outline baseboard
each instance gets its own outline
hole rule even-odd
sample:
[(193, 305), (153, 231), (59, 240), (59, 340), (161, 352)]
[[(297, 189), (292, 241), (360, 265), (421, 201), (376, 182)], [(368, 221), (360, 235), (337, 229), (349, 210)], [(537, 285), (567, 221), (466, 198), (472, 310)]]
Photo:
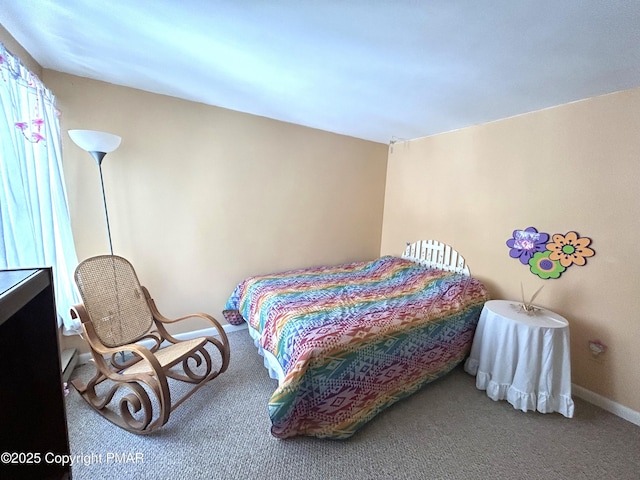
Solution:
[[(187, 340), (202, 336), (217, 336), (217, 330), (212, 327), (206, 329), (202, 329), (194, 331), (176, 334), (173, 336), (179, 340)], [(226, 324), (222, 327), (226, 332), (230, 332), (242, 330), (247, 330), (247, 325), (245, 324), (237, 326)], [(87, 364), (91, 359), (91, 353), (80, 353), (78, 360), (78, 364)], [(143, 341), (139, 344), (149, 347), (153, 345), (153, 341)]]
[(640, 426), (640, 412), (631, 409), (584, 388), (574, 384), (572, 384), (572, 392), (578, 397), (607, 411), (636, 425)]

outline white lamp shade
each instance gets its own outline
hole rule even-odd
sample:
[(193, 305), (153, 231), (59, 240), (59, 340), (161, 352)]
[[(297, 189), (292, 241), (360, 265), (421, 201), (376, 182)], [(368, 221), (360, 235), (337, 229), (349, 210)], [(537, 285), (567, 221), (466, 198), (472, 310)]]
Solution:
[(116, 135), (104, 132), (91, 130), (69, 130), (68, 133), (73, 142), (81, 148), (89, 152), (97, 152), (108, 153), (118, 148), (121, 142), (121, 137)]

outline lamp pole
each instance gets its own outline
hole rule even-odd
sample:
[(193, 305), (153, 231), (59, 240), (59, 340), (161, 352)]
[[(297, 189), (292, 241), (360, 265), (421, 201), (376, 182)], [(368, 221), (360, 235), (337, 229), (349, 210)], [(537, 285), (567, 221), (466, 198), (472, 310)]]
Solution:
[(103, 178), (102, 167), (101, 169), (102, 160), (106, 154), (106, 152), (91, 151), (90, 153), (95, 159), (97, 163), (99, 168), (99, 172), (101, 187), (104, 208), (107, 228), (108, 238), (109, 242), (110, 254), (113, 255), (113, 251), (109, 219), (106, 198)]

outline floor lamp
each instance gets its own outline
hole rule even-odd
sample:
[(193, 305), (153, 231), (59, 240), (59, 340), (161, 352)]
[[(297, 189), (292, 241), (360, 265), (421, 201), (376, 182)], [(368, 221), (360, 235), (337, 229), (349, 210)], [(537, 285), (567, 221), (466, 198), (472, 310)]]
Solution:
[(98, 164), (107, 229), (110, 251), (113, 256), (113, 252), (109, 220), (105, 192), (101, 165), (105, 154), (117, 149), (121, 142), (121, 137), (105, 132), (89, 130), (69, 130), (68, 133), (74, 143), (91, 154)]

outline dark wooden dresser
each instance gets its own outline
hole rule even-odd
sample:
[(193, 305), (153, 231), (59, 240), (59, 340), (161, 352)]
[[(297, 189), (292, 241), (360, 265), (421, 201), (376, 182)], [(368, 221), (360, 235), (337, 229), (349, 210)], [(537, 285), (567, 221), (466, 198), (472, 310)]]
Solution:
[(0, 271), (0, 456), (0, 478), (71, 479), (70, 465), (63, 465), (61, 460), (70, 453), (60, 361), (54, 291), (51, 268)]

